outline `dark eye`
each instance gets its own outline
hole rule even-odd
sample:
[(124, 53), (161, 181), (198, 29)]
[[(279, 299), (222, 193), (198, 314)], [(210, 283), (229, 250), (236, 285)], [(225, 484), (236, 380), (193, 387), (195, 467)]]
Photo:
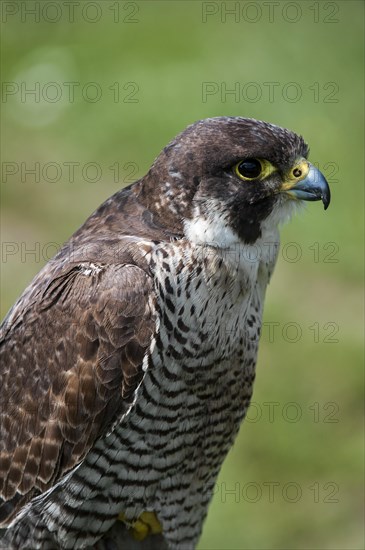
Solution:
[(235, 172), (241, 179), (248, 180), (255, 179), (259, 177), (262, 171), (262, 163), (257, 159), (253, 158), (251, 159), (247, 159), (238, 163), (235, 168)]

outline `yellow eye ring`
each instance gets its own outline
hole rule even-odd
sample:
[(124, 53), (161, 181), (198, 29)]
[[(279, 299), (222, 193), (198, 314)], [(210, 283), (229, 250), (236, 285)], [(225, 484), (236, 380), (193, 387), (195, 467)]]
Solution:
[(235, 165), (234, 169), (235, 173), (241, 180), (246, 181), (253, 181), (258, 179), (262, 180), (277, 169), (268, 161), (264, 159), (253, 158), (249, 158), (240, 161)]
[(255, 158), (250, 158), (243, 160), (236, 164), (235, 169), (236, 174), (240, 179), (245, 180), (252, 180), (257, 179), (260, 175), (262, 171), (262, 166), (260, 160)]

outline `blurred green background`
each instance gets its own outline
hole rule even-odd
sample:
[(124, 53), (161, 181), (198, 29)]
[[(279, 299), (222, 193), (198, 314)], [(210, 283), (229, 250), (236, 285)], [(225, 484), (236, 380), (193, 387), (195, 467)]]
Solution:
[(189, 123), (208, 116), (239, 115), (267, 120), (302, 133), (311, 146), (311, 160), (321, 168), (331, 183), (333, 201), (326, 213), (317, 202), (282, 230), (282, 252), (268, 292), (253, 405), (221, 473), (199, 549), (359, 549), (365, 547), (362, 522), (363, 506), (363, 142), (363, 2), (188, 2), (148, 1), (128, 2), (3, 2), (2, 7), (2, 64), (3, 68), (1, 222), (2, 237), (1, 312), (3, 316), (40, 267), (105, 198), (145, 172), (163, 146)]

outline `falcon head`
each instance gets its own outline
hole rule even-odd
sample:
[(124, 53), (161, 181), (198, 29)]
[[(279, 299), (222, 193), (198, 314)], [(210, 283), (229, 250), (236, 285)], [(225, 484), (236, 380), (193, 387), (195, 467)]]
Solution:
[(287, 220), (303, 201), (322, 200), (325, 210), (330, 202), (330, 189), (322, 173), (307, 160), (309, 149), (301, 136), (272, 124), (252, 119), (236, 117), (218, 117), (199, 121), (184, 130), (162, 152), (143, 181), (143, 193), (155, 220), (161, 225), (175, 227), (181, 223), (186, 237), (197, 243), (214, 243), (223, 248), (237, 242), (251, 244), (280, 223)]

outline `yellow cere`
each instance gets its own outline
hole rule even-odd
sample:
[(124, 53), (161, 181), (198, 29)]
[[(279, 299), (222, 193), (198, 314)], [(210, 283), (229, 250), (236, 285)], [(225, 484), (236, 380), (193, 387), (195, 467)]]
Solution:
[(304, 179), (307, 175), (309, 171), (309, 164), (307, 160), (302, 158), (298, 160), (290, 170), (285, 176), (285, 180), (282, 185), (281, 190), (282, 191), (290, 190), (295, 184)]

